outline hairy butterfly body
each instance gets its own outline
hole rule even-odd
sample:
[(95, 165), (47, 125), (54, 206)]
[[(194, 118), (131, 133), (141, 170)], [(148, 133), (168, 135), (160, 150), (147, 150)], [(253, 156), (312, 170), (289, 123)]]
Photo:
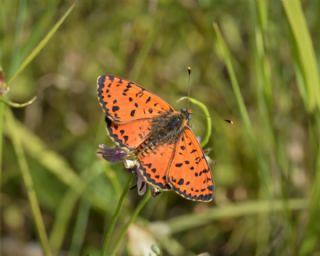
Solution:
[(148, 184), (157, 190), (173, 190), (182, 196), (188, 199), (198, 201), (211, 201), (213, 197), (214, 183), (211, 175), (211, 171), (200, 145), (189, 126), (189, 122), (190, 112), (185, 109), (178, 111), (174, 110), (170, 105), (160, 98), (133, 82), (110, 75), (103, 75), (98, 78), (98, 100), (106, 115), (106, 121), (108, 133), (118, 146), (122, 147), (134, 154), (138, 161), (139, 165), (138, 170)]

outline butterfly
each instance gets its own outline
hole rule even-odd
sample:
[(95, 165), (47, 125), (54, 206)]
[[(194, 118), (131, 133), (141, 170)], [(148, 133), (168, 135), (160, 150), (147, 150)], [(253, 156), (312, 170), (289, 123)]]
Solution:
[(187, 109), (176, 110), (165, 101), (133, 82), (111, 75), (103, 75), (97, 78), (97, 88), (98, 100), (106, 116), (106, 127), (109, 135), (118, 146), (125, 149), (133, 154), (137, 160), (139, 175), (142, 176), (147, 184), (157, 191), (168, 190), (173, 190), (183, 197), (190, 200), (207, 202), (213, 200), (214, 184), (210, 168), (200, 145), (196, 137), (189, 126), (191, 111)]

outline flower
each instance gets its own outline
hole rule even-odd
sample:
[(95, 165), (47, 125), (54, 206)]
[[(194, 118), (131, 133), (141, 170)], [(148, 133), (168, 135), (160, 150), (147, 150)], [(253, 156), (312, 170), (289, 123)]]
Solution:
[(114, 148), (110, 148), (106, 145), (104, 144), (100, 144), (98, 147), (98, 149), (97, 154), (106, 160), (110, 162), (117, 162), (124, 161), (128, 156), (128, 152), (127, 152), (122, 148), (118, 147)]
[[(146, 193), (148, 186), (144, 178), (141, 174), (141, 171), (139, 171), (140, 166), (138, 161), (132, 157), (132, 153), (124, 148), (118, 147), (111, 148), (104, 144), (100, 144), (98, 147), (97, 155), (108, 161), (113, 163), (118, 162), (122, 162), (124, 163), (124, 167), (130, 171), (132, 173), (136, 175), (136, 185), (131, 188), (137, 188), (138, 194), (139, 196), (143, 196)], [(152, 188), (152, 194), (155, 195), (159, 192)]]

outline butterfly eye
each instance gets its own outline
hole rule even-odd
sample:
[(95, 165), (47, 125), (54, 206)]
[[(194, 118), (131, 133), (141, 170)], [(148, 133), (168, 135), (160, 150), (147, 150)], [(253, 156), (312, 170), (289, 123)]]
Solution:
[(190, 108), (183, 108), (182, 110), (181, 108), (181, 113), (184, 115), (187, 120), (189, 120), (192, 113), (192, 109)]

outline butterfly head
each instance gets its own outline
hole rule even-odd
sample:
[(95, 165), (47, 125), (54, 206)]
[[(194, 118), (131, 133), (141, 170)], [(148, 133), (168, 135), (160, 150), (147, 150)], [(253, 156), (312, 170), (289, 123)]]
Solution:
[(185, 108), (181, 109), (181, 111), (182, 115), (186, 118), (185, 119), (189, 121), (191, 117), (192, 111), (192, 109), (190, 108)]

